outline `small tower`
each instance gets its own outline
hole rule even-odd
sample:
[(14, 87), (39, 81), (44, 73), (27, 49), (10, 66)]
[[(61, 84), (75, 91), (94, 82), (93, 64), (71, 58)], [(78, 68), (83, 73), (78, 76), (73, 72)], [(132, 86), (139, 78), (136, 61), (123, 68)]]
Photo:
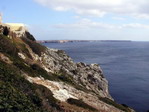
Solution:
[(2, 22), (2, 13), (0, 13), (0, 25)]

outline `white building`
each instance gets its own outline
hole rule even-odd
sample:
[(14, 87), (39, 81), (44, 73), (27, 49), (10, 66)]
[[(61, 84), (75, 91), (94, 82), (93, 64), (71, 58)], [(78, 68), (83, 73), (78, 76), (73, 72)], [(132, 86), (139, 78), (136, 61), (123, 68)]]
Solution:
[(26, 31), (27, 31), (27, 29), (25, 25), (26, 24), (18, 23), (2, 23), (2, 15), (0, 12), (0, 25), (5, 26), (6, 26), (10, 29), (9, 36), (14, 37), (19, 37), (24, 36)]

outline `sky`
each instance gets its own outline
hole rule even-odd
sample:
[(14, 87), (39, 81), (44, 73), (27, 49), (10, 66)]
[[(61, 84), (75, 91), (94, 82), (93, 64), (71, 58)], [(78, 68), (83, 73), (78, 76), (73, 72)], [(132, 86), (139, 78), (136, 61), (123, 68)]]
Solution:
[(3, 23), (24, 23), (37, 40), (124, 40), (145, 41), (149, 41), (149, 0), (0, 0), (0, 11), (3, 16)]

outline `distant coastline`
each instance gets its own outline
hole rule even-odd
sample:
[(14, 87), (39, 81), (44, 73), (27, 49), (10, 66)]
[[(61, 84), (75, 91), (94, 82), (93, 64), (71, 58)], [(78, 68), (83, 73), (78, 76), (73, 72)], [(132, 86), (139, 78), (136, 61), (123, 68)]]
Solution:
[(70, 42), (68, 43), (75, 42), (133, 42), (130, 40), (39, 40), (36, 42), (41, 43), (67, 43)]

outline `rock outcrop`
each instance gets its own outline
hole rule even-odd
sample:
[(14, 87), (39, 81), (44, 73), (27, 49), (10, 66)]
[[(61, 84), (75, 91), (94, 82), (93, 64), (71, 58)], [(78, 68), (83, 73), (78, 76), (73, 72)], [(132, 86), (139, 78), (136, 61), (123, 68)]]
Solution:
[(42, 65), (48, 69), (48, 70), (53, 72), (54, 73), (62, 73), (64, 74), (72, 77), (74, 82), (80, 86), (81, 86), (94, 93), (102, 97), (106, 97), (110, 99), (112, 99), (109, 93), (108, 88), (108, 81), (104, 78), (103, 73), (101, 69), (98, 64), (96, 64), (86, 65), (86, 64), (81, 62), (79, 63), (74, 63), (73, 61), (64, 51), (56, 49), (47, 49), (47, 51), (40, 57), (41, 61), (44, 64)]
[[(3, 34), (3, 26), (1, 26), (0, 43), (0, 87), (2, 91), (0, 97), (0, 111), (18, 111), (24, 112), (28, 111), (41, 112), (87, 112), (133, 112), (133, 110), (126, 106), (121, 105), (116, 103), (110, 95), (108, 89), (108, 81), (105, 79), (102, 71), (98, 64), (94, 64), (88, 65), (82, 62), (76, 63), (62, 50), (54, 49), (50, 49), (43, 46), (37, 43), (32, 35), (28, 32), (24, 32), (24, 34), (17, 38), (10, 34), (6, 35)], [(10, 33), (11, 29), (8, 28)]]

